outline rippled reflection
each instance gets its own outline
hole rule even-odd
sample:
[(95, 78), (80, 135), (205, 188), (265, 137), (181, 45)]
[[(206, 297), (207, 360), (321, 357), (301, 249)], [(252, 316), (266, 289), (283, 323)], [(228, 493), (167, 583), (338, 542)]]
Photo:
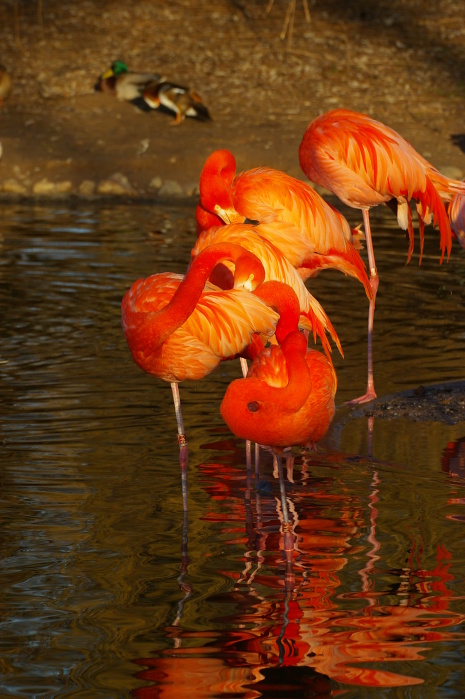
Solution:
[[(376, 536), (384, 481), (368, 459), (357, 459), (359, 496), (349, 487), (340, 487), (340, 480), (356, 475), (351, 460), (337, 455), (303, 459), (290, 486), (289, 506), (294, 522), (295, 547), (290, 555), (283, 551), (279, 491), (270, 479), (271, 463), (265, 466), (266, 478), (249, 473), (246, 483), (235, 453), (230, 459), (200, 465), (201, 478), (213, 504), (204, 517), (218, 525), (218, 535), (225, 547), (241, 548), (241, 568), (223, 567), (222, 571), (233, 583), (231, 589), (209, 597), (218, 612), (214, 622), (224, 631), (211, 633), (191, 631), (181, 616), (165, 631), (170, 646), (154, 656), (135, 661), (147, 668), (136, 675), (150, 684), (133, 692), (136, 697), (173, 697), (183, 689), (196, 697), (233, 694), (246, 697), (275, 696), (305, 696), (329, 695), (339, 683), (361, 687), (397, 687), (424, 683), (424, 667), (415, 667), (434, 653), (435, 646), (451, 642), (463, 644), (465, 615), (450, 608), (455, 599), (452, 554), (443, 542), (425, 542), (420, 525), (414, 530), (408, 526), (408, 536), (401, 554), (402, 567), (390, 568), (384, 557), (384, 545)], [(314, 468), (325, 469), (326, 477), (311, 475)], [(399, 672), (391, 668), (393, 663), (399, 664)]]
[[(0, 223), (1, 403), (0, 440), (2, 464), (0, 557), (2, 691), (5, 696), (26, 697), (214, 697), (373, 696), (374, 688), (407, 687), (409, 698), (435, 695), (458, 697), (465, 682), (463, 629), (465, 556), (463, 543), (465, 418), (456, 424), (375, 419), (370, 432), (366, 418), (349, 418), (340, 406), (333, 429), (321, 451), (296, 457), (286, 484), (294, 534), (294, 550), (284, 551), (281, 533), (280, 498), (269, 453), (260, 451), (260, 472), (246, 470), (244, 444), (229, 434), (217, 410), (227, 383), (241, 372), (236, 363), (226, 363), (204, 381), (181, 386), (190, 453), (188, 480), (189, 515), (183, 520), (176, 429), (169, 386), (143, 373), (131, 362), (120, 325), (120, 300), (134, 279), (163, 270), (184, 272), (195, 232), (192, 201), (181, 205), (59, 208), (4, 206)], [(431, 234), (422, 266), (405, 265), (406, 241), (382, 211), (377, 213), (377, 254), (380, 276), (375, 332), (376, 388), (381, 395), (422, 384), (462, 379), (465, 330), (465, 257), (455, 247), (448, 265), (438, 266), (437, 241)], [(312, 282), (312, 292), (324, 305), (342, 340), (346, 359), (335, 358), (339, 382), (338, 403), (361, 393), (366, 381), (366, 300), (355, 281), (330, 271)]]

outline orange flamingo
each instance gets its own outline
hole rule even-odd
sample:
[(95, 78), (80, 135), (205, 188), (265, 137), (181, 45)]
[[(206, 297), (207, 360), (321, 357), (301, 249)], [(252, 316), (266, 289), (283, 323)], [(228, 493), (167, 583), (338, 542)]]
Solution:
[[(341, 354), (343, 354), (339, 339), (327, 315), (319, 303), (307, 289), (301, 277), (285, 256), (265, 237), (261, 237), (261, 225), (239, 224), (212, 227), (200, 234), (194, 247), (191, 252), (192, 259), (212, 244), (227, 242), (238, 244), (258, 257), (264, 266), (265, 281), (274, 280), (288, 284), (296, 293), (299, 301), (300, 313), (310, 321), (315, 341), (318, 335), (328, 358), (332, 349), (325, 333), (328, 332), (338, 348)], [(214, 268), (214, 276), (210, 276), (210, 281), (224, 288), (231, 288), (233, 283), (232, 263), (226, 261)]]
[(297, 328), (300, 311), (298, 299), (292, 288), (279, 282), (270, 281), (263, 284), (254, 292), (279, 311), (280, 318), (276, 327), (276, 338), (279, 344), (263, 350), (254, 360), (246, 378), (234, 380), (228, 387), (220, 407), (220, 411), (227, 425), (236, 436), (272, 447), (276, 455), (281, 493), (284, 538), (284, 547), (286, 551), (293, 549), (292, 536), (287, 507), (281, 460), (280, 456), (284, 447), (295, 445), (313, 446), (327, 431), (335, 412), (336, 375), (331, 362), (318, 351), (307, 348), (306, 338)]
[[(177, 382), (187, 379), (201, 379), (214, 370), (221, 360), (238, 356), (252, 340), (255, 334), (273, 335), (278, 316), (263, 300), (251, 293), (264, 279), (263, 266), (256, 256), (237, 245), (227, 243), (210, 246), (196, 257), (185, 276), (169, 273), (161, 273), (136, 281), (122, 299), (122, 325), (133, 359), (139, 367), (151, 374), (171, 383), (178, 429), (183, 489), (183, 506), (187, 509), (186, 473), (188, 452)], [(206, 282), (215, 265), (225, 259), (231, 260), (235, 265), (235, 289), (222, 290)]]
[(309, 185), (280, 171), (263, 167), (253, 169), (236, 175), (236, 162), (233, 154), (227, 150), (214, 151), (207, 159), (200, 175), (200, 207), (197, 211), (199, 225), (199, 213), (202, 209), (218, 216), (226, 223), (253, 221), (262, 224), (260, 234), (268, 239), (284, 254), (305, 280), (326, 268), (334, 268), (358, 279), (364, 286), (368, 297), (373, 296), (364, 263), (358, 251), (361, 234), (356, 230), (352, 230), (344, 217), (333, 207), (324, 201)]
[(446, 251), (449, 258), (451, 247), (451, 231), (443, 200), (450, 200), (456, 192), (465, 192), (465, 185), (444, 176), (418, 153), (398, 133), (368, 116), (344, 109), (338, 109), (322, 115), (310, 123), (305, 132), (299, 148), (299, 161), (304, 172), (310, 180), (325, 187), (334, 193), (347, 205), (362, 210), (370, 273), (370, 279), (373, 293), (370, 302), (368, 325), (368, 377), (366, 394), (351, 402), (364, 402), (376, 398), (373, 375), (372, 341), (375, 300), (379, 282), (375, 260), (369, 218), (369, 209), (379, 204), (392, 202), (396, 207), (398, 221), (401, 228), (408, 231), (410, 242), (407, 263), (413, 254), (414, 236), (409, 200), (415, 200), (419, 217), (420, 249), (422, 254), (424, 238), (424, 224), (434, 223), (440, 230), (441, 263)]

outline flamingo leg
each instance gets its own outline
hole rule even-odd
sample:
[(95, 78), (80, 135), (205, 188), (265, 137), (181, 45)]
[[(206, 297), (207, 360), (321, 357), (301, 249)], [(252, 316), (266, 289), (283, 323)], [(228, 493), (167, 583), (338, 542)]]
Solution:
[(182, 499), (183, 505), (183, 511), (187, 512), (188, 508), (187, 501), (187, 475), (188, 453), (187, 439), (184, 428), (178, 384), (177, 382), (172, 382), (171, 386), (178, 430), (178, 441), (180, 453), (179, 456), (181, 471)]
[(373, 333), (374, 319), (375, 303), (379, 282), (375, 259), (371, 232), (368, 209), (363, 209), (363, 215), (364, 227), (370, 275), (370, 283), (373, 294), (373, 298), (370, 302), (369, 306), (368, 323), (368, 362), (367, 389), (365, 394), (348, 402), (348, 404), (358, 404), (370, 401), (377, 397), (374, 386), (373, 363)]
[(283, 523), (282, 525), (284, 544), (284, 550), (286, 553), (294, 551), (294, 538), (292, 532), (292, 526), (290, 522), (283, 471), (281, 456), (273, 450), (273, 457), (274, 463), (277, 468), (279, 478), (280, 494), (282, 514)]
[[(247, 469), (251, 468), (251, 442), (248, 440), (246, 440), (246, 459)], [(240, 361), (243, 377), (246, 378), (248, 374), (248, 364), (247, 359), (241, 357)], [(255, 459), (258, 460), (259, 450), (259, 446), (255, 444)]]
[(178, 604), (176, 617), (171, 626), (179, 626), (182, 619), (184, 604), (192, 594), (192, 587), (190, 583), (183, 581), (188, 571), (188, 565), (190, 561), (188, 555), (188, 514), (187, 509), (185, 509), (183, 515), (182, 545), (181, 548), (181, 572), (177, 579), (180, 590), (184, 593), (184, 597), (180, 600)]

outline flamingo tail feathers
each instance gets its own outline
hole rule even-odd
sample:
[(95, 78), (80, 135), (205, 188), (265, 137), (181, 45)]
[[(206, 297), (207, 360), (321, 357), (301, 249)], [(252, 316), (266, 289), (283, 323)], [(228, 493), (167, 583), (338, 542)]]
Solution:
[[(314, 343), (316, 344), (317, 338), (319, 338), (327, 358), (331, 361), (331, 347), (326, 332), (328, 332), (340, 353), (343, 358), (344, 355), (341, 344), (338, 336), (331, 322), (326, 315), (325, 322), (324, 322), (317, 316), (311, 307), (307, 312), (301, 312), (301, 317), (307, 318), (311, 325), (311, 330), (313, 334)], [(306, 328), (305, 323), (299, 324), (302, 327)]]
[(432, 224), (438, 226), (440, 233), (440, 238), (441, 256), (440, 263), (442, 263), (447, 249), (447, 261), (449, 258), (452, 245), (452, 236), (449, 219), (446, 211), (444, 203), (439, 193), (430, 178), (426, 176), (426, 186), (424, 191), (418, 193), (414, 193), (413, 197), (419, 200), (420, 206), (417, 207), (420, 218), (427, 223), (430, 215), (432, 216)]
[(367, 274), (365, 264), (360, 254), (354, 246), (348, 243), (345, 252), (341, 253), (340, 251), (334, 249), (330, 249), (323, 255), (314, 255), (307, 261), (304, 260), (300, 267), (307, 269), (311, 269), (312, 273), (308, 276), (313, 276), (323, 269), (328, 268), (336, 268), (344, 273), (357, 279), (364, 286), (365, 292), (369, 301), (374, 300), (372, 288)]

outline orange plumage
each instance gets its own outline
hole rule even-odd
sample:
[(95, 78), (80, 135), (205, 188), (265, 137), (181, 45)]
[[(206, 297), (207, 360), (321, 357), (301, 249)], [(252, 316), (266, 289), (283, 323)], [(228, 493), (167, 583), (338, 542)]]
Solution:
[(239, 355), (252, 340), (254, 333), (272, 336), (278, 316), (252, 293), (243, 289), (221, 290), (213, 284), (207, 283), (191, 314), (161, 344), (157, 341), (153, 326), (157, 323), (157, 315), (169, 305), (178, 289), (185, 283), (185, 276), (171, 273), (160, 273), (135, 282), (123, 300), (123, 328), (135, 363), (145, 371), (167, 382), (202, 379), (214, 370), (221, 360)]
[(222, 290), (210, 284), (205, 285), (211, 271), (217, 263), (228, 258), (236, 264), (235, 284), (239, 284), (238, 273), (239, 265), (243, 272), (242, 284), (248, 282), (250, 264), (255, 265), (253, 289), (264, 280), (263, 267), (255, 256), (236, 245), (224, 244), (207, 247), (194, 261), (185, 276), (169, 273), (161, 273), (136, 281), (127, 292), (122, 301), (122, 324), (129, 347), (136, 363), (147, 372), (169, 382), (202, 378), (212, 371), (221, 360), (239, 354), (250, 342), (254, 333), (273, 334), (278, 317), (262, 300), (245, 289)]
[(242, 222), (246, 219), (262, 223), (261, 236), (266, 238), (285, 255), (292, 265), (298, 269), (304, 280), (327, 268), (337, 269), (356, 278), (364, 285), (368, 299), (372, 294), (364, 263), (358, 251), (360, 234), (357, 230), (352, 231), (347, 221), (338, 211), (328, 204), (307, 184), (280, 171), (265, 167), (257, 168), (236, 175), (236, 160), (229, 150), (220, 150), (212, 153), (205, 162), (200, 178), (200, 212), (207, 211), (220, 217), (225, 223)]
[[(234, 380), (229, 386), (222, 401), (220, 410), (225, 422), (236, 436), (280, 449), (287, 446), (312, 444), (324, 436), (334, 415), (335, 409), (334, 399), (337, 385), (336, 377), (331, 361), (315, 350), (308, 350), (305, 336), (296, 329), (299, 315), (298, 299), (289, 286), (285, 294), (275, 282), (268, 282), (256, 292), (262, 294), (270, 292), (266, 300), (278, 309), (280, 317), (276, 332), (280, 345), (265, 349), (254, 359), (247, 378)], [(285, 322), (285, 330), (281, 326), (281, 321)]]
[[(221, 360), (233, 357), (243, 351), (253, 340), (257, 332), (269, 336), (274, 333), (278, 315), (262, 301), (246, 289), (254, 290), (264, 279), (263, 265), (254, 255), (233, 244), (211, 245), (193, 261), (185, 277), (168, 273), (158, 274), (135, 282), (124, 296), (122, 303), (122, 325), (133, 359), (139, 367), (151, 374), (171, 383), (178, 430), (183, 490), (183, 508), (187, 509), (186, 469), (187, 465), (187, 444), (179, 395), (178, 382), (187, 379), (201, 379), (214, 370)], [(235, 262), (235, 285), (243, 288), (222, 290), (206, 282), (213, 268), (225, 258)]]
[(407, 261), (411, 258), (414, 246), (414, 234), (409, 201), (415, 200), (419, 218), (420, 244), (420, 263), (424, 239), (424, 225), (430, 223), (437, 225), (440, 231), (441, 263), (446, 252), (449, 258), (452, 242), (452, 234), (444, 203), (452, 198), (456, 192), (465, 192), (465, 185), (444, 176), (418, 153), (409, 143), (393, 130), (368, 116), (344, 109), (338, 109), (317, 117), (306, 129), (299, 148), (299, 159), (302, 169), (310, 180), (325, 187), (334, 193), (348, 206), (362, 209), (372, 292), (368, 320), (368, 376), (366, 393), (352, 402), (365, 402), (377, 397), (374, 387), (372, 345), (375, 301), (379, 282), (374, 253), (369, 216), (369, 208), (382, 203), (395, 204), (399, 224), (409, 235), (409, 247)]
[(443, 201), (449, 201), (458, 191), (465, 192), (465, 185), (444, 176), (417, 152), (405, 139), (392, 129), (366, 115), (344, 109), (338, 109), (326, 113), (312, 121), (305, 131), (299, 150), (299, 159), (302, 169), (310, 180), (325, 187), (334, 193), (347, 205), (356, 208), (365, 209), (397, 199), (399, 226), (409, 231), (410, 243), (408, 260), (413, 253), (413, 229), (408, 201), (416, 200), (420, 223), (421, 248), (423, 244), (423, 224), (432, 222), (440, 228), (441, 259), (451, 251), (451, 233)]
[[(239, 437), (274, 447), (284, 447), (292, 445), (304, 445), (319, 441), (327, 432), (335, 411), (336, 376), (331, 363), (318, 351), (306, 348), (305, 340), (300, 333), (299, 346), (290, 348), (296, 339), (291, 334), (281, 347), (274, 345), (264, 350), (253, 362), (247, 378), (234, 380), (228, 388), (221, 406), (221, 413), (232, 432)], [(296, 396), (297, 387), (302, 402), (290, 403), (290, 396)]]
[[(211, 228), (201, 233), (191, 253), (192, 260), (210, 245), (228, 241), (240, 245), (251, 252), (259, 258), (264, 268), (265, 281), (276, 280), (287, 284), (296, 292), (299, 302), (301, 314), (308, 319), (315, 341), (318, 335), (328, 357), (331, 349), (325, 332), (329, 333), (341, 353), (342, 349), (337, 334), (324, 310), (315, 297), (308, 291), (297, 271), (280, 251), (265, 237), (261, 236), (262, 225), (254, 226), (247, 224), (230, 224), (223, 226)], [(212, 277), (211, 281), (232, 285), (232, 271), (229, 271), (229, 280), (224, 270), (220, 281)], [(225, 261), (224, 265), (231, 269), (232, 264)], [(215, 267), (215, 274), (220, 266)]]

